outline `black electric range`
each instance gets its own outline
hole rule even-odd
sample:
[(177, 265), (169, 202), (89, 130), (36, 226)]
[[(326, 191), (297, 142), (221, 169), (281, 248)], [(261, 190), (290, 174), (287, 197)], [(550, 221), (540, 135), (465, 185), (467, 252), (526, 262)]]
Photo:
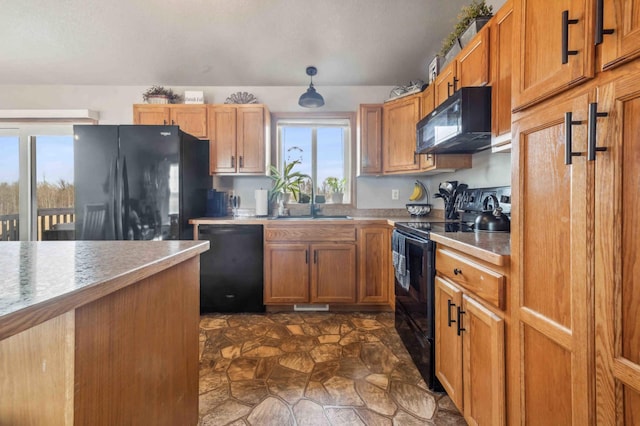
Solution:
[[(418, 221), (396, 222), (393, 237), (393, 250), (404, 247), (406, 273), (400, 278), (396, 267), (395, 294), (396, 298), (395, 315), (395, 327), (402, 340), (426, 383), (432, 390), (439, 391), (444, 390), (435, 375), (435, 244), (430, 238), (430, 232), (446, 233), (451, 232), (474, 232), (473, 226), (476, 216), (483, 211), (495, 208), (493, 200), (497, 199), (506, 214), (510, 213), (510, 187), (466, 189), (457, 194), (455, 201), (455, 215), (457, 220), (443, 221)], [(394, 253), (394, 259), (399, 257)]]

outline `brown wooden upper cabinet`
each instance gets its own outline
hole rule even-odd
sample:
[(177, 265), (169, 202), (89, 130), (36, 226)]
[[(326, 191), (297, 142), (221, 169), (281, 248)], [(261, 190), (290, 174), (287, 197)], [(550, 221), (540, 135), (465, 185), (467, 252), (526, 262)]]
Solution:
[(138, 104), (133, 106), (134, 120), (134, 124), (151, 125), (178, 125), (181, 130), (201, 139), (208, 139), (207, 126), (207, 105), (162, 104), (160, 105)]
[(508, 0), (495, 15), (491, 21), (490, 33), (491, 37), (490, 52), (492, 99), (492, 152), (498, 152), (511, 150), (511, 103), (512, 69), (513, 25), (513, 6), (512, 1)]
[(358, 119), (360, 175), (400, 174), (427, 173), (433, 174), (471, 167), (471, 154), (437, 155), (416, 154), (416, 125), (419, 120), (434, 109), (434, 95), (435, 89), (432, 84), (421, 93), (388, 102), (383, 105), (360, 105)]
[(267, 168), (267, 158), (270, 122), (270, 114), (266, 106), (253, 104), (241, 105), (208, 105), (210, 148), (210, 174), (265, 175)]
[(385, 103), (383, 109), (383, 167), (385, 173), (391, 173), (413, 171), (419, 171), (420, 167), (419, 156), (415, 154), (416, 144), (416, 124), (420, 119), (420, 97), (416, 95), (413, 95), (403, 98)]
[[(601, 70), (607, 70), (640, 56), (640, 15), (639, 11), (640, 5), (637, 1), (629, 0), (596, 0), (595, 44), (599, 44), (601, 40)], [(598, 24), (600, 16), (602, 25)]]
[(359, 143), (358, 147), (359, 167), (359, 174), (366, 175), (371, 175), (382, 174), (383, 169), (381, 152), (382, 148), (382, 138), (383, 106), (380, 104), (363, 104), (359, 106), (357, 121), (358, 135)]
[(434, 83), (435, 91), (435, 106), (439, 105), (461, 87), (476, 86), (483, 86), (489, 84), (490, 80), (489, 69), (489, 41), (490, 30), (489, 25), (485, 25), (481, 30), (470, 42), (440, 73), (437, 77)]
[(518, 37), (513, 50), (514, 80), (513, 91), (514, 111), (518, 111), (561, 92), (594, 76), (594, 60), (595, 56), (594, 37), (594, 0), (520, 0), (514, 2), (514, 32)]

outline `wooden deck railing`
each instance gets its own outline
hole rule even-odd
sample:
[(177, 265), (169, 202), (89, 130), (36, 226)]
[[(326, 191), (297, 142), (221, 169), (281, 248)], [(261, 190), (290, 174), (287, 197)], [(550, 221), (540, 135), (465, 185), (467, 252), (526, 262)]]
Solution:
[[(74, 208), (50, 208), (38, 210), (37, 224), (38, 240), (42, 240), (42, 235), (43, 231), (50, 230), (55, 224), (70, 223), (75, 221)], [(0, 215), (0, 241), (19, 241), (19, 214), (10, 214), (8, 215)]]

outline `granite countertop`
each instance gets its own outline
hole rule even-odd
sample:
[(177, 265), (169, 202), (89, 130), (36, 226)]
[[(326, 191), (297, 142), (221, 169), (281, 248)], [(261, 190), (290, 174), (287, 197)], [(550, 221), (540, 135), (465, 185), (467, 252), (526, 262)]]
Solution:
[(49, 241), (45, 242), (5, 242), (0, 245), (0, 270), (3, 276), (0, 286), (0, 340), (106, 295), (202, 253), (208, 249), (209, 243), (201, 241)]
[[(432, 240), (436, 242), (462, 251), (496, 265), (500, 266), (509, 264), (510, 248), (510, 233), (502, 233), (473, 232), (441, 233), (431, 231)], [(241, 217), (237, 218), (229, 217), (206, 217), (190, 219), (190, 223), (198, 225), (226, 225), (261, 224), (278, 225), (331, 223), (336, 224), (375, 224), (382, 223), (394, 226), (396, 222), (442, 222), (444, 219), (436, 214), (421, 217), (401, 216), (349, 216), (353, 219), (333, 219), (327, 220), (319, 219), (315, 220), (305, 219), (296, 220), (292, 218), (284, 220), (275, 220), (264, 217)]]
[(190, 224), (203, 225), (214, 225), (218, 224), (223, 225), (243, 225), (258, 224), (263, 225), (267, 224), (271, 225), (275, 224), (294, 223), (300, 224), (319, 223), (336, 223), (343, 224), (348, 223), (361, 224), (369, 222), (382, 223), (386, 223), (392, 226), (397, 222), (424, 222), (443, 221), (440, 218), (428, 216), (419, 217), (403, 216), (384, 217), (372, 216), (353, 216), (349, 215), (349, 219), (340, 219), (336, 218), (326, 219), (311, 219), (302, 217), (298, 220), (293, 216), (282, 219), (276, 219), (265, 217), (240, 217), (236, 218), (230, 217), (203, 217), (190, 219)]
[(470, 232), (449, 232), (445, 233), (432, 231), (430, 234), (432, 240), (440, 244), (456, 249), (473, 256), (499, 266), (508, 265), (510, 257), (510, 233)]

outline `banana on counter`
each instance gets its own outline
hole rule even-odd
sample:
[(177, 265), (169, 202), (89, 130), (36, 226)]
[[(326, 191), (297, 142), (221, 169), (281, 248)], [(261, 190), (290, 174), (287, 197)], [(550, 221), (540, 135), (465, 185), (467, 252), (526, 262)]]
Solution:
[(409, 198), (410, 201), (418, 201), (423, 199), (428, 192), (426, 188), (423, 183), (418, 180), (416, 180), (414, 184), (414, 188), (412, 193)]

